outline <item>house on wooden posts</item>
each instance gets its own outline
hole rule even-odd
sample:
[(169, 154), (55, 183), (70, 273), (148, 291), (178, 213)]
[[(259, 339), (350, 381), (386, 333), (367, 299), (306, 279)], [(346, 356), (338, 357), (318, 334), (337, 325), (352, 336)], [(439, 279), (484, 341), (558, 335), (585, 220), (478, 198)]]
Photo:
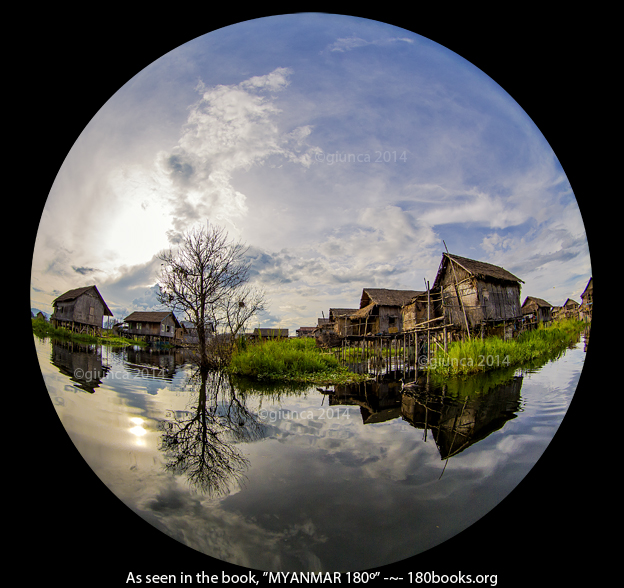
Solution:
[(350, 317), (359, 309), (329, 308), (329, 321), (333, 326), (334, 331), (341, 336), (347, 335), (348, 328), (350, 324)]
[(298, 338), (309, 337), (314, 337), (314, 331), (315, 331), (317, 327), (300, 327), (300, 328), (296, 330), (296, 335)]
[(430, 326), (435, 322), (440, 322), (435, 319), (441, 319), (442, 315), (439, 292), (436, 294), (431, 291), (418, 292), (402, 309), (403, 321), (403, 330), (408, 332), (416, 329), (418, 325)]
[(176, 343), (176, 330), (182, 327), (172, 311), (135, 311), (124, 319), (128, 326), (127, 331), (128, 336), (143, 339), (148, 342), (163, 342)]
[(569, 297), (562, 306), (560, 311), (559, 318), (566, 318), (579, 319), (579, 303)]
[(582, 302), (579, 308), (579, 316), (580, 320), (591, 321), (592, 317), (593, 299), (593, 279), (591, 276), (584, 291), (581, 295)]
[(253, 338), (258, 340), (277, 339), (284, 339), (289, 337), (289, 329), (279, 328), (255, 328), (253, 332)]
[(397, 290), (374, 288), (364, 288), (361, 298), (360, 308), (348, 317), (348, 323), (346, 335), (372, 335), (379, 334), (386, 335), (400, 333), (403, 329), (403, 318), (402, 307), (413, 299), (420, 292), (412, 290)]
[(531, 322), (541, 322), (546, 323), (552, 321), (552, 305), (545, 300), (535, 297), (527, 296), (522, 306), (522, 315)]
[(96, 286), (92, 285), (71, 290), (66, 292), (54, 300), (52, 304), (54, 310), (50, 318), (53, 327), (63, 327), (76, 332), (99, 335), (102, 329), (104, 316), (113, 316)]
[[(498, 334), (496, 327), (501, 327), (523, 317), (520, 302), (520, 292), (523, 281), (503, 268), (489, 263), (474, 260), (447, 253), (444, 253), (430, 294), (439, 300), (440, 309), (446, 325), (452, 325), (471, 334), (485, 332), (489, 334)], [(503, 327), (503, 335), (508, 335)]]

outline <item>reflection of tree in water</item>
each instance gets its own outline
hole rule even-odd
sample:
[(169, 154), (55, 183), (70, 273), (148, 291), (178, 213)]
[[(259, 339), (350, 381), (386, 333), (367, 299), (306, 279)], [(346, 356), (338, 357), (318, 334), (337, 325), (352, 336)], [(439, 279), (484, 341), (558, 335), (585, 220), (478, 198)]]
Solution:
[(161, 423), (162, 434), (159, 446), (167, 458), (165, 469), (173, 474), (186, 476), (190, 483), (201, 492), (214, 496), (227, 494), (232, 483), (242, 483), (249, 462), (243, 455), (237, 443), (251, 441), (264, 436), (264, 426), (245, 406), (222, 371), (197, 370), (191, 377), (191, 384), (197, 387), (197, 404), (191, 410), (176, 414), (172, 419)]

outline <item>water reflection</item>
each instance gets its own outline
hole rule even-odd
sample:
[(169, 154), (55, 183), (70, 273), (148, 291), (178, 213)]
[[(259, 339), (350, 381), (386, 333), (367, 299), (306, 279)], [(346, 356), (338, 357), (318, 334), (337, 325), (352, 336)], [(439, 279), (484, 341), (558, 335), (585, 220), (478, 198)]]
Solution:
[(102, 347), (95, 345), (89, 345), (66, 342), (52, 341), (51, 362), (56, 367), (73, 382), (75, 386), (89, 393), (94, 393), (96, 388), (100, 386), (102, 380), (110, 370), (110, 366), (102, 362)]
[[(260, 569), (363, 569), (419, 553), (456, 534), (489, 511), (520, 482), (544, 451), (564, 416), (576, 386), (584, 358), (583, 346), (545, 367), (533, 366), (454, 381), (438, 382), (422, 378), (410, 385), (385, 376), (358, 386), (304, 386), (232, 381), (222, 372), (200, 373), (189, 360), (171, 352), (82, 347), (38, 341), (37, 351), (49, 392), (64, 426), (88, 464), (123, 502), (158, 528), (196, 550), (226, 561)], [(78, 380), (77, 369), (96, 376)], [(262, 419), (263, 412), (276, 416)]]
[(183, 350), (173, 351), (165, 351), (135, 347), (127, 347), (119, 352), (122, 359), (125, 365), (125, 369), (131, 374), (147, 378), (156, 378), (172, 380), (178, 368), (184, 364), (188, 360)]
[(426, 442), (428, 431), (431, 433), (442, 459), (447, 459), (460, 453), (470, 446), (484, 439), (493, 432), (501, 429), (506, 422), (515, 418), (520, 410), (520, 392), (522, 385), (523, 376), (514, 376), (507, 381), (498, 385), (484, 394), (474, 395), (467, 395), (463, 398), (447, 395), (447, 386), (437, 387), (422, 386), (413, 388), (402, 395), (401, 416), (415, 427), (424, 431), (423, 437)]
[(170, 411), (160, 425), (162, 433), (158, 446), (166, 458), (165, 469), (171, 473), (185, 476), (193, 487), (203, 493), (213, 496), (226, 495), (235, 484), (241, 484), (249, 463), (236, 443), (255, 441), (265, 435), (265, 427), (238, 396), (223, 372), (197, 369), (191, 377), (190, 384), (197, 396), (197, 404), (188, 411)]
[(399, 381), (366, 382), (361, 384), (336, 386), (334, 391), (327, 391), (330, 405), (359, 405), (363, 424), (379, 423), (400, 417), (414, 427), (422, 430), (425, 443), (430, 432), (443, 460), (455, 455), (499, 429), (508, 421), (514, 418), (521, 409), (520, 394), (523, 379), (522, 375), (514, 375), (512, 370), (473, 377), (469, 379), (435, 383), (424, 377), (407, 385)]

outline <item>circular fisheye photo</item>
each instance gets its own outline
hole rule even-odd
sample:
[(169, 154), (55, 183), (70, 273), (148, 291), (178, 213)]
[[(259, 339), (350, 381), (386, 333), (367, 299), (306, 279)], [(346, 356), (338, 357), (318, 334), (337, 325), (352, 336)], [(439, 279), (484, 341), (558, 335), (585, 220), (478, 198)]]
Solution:
[[(264, 17), (226, 26), (188, 40), (131, 75), (91, 116), (62, 162), (42, 209), (33, 251), (30, 298), (34, 347), (50, 405), (47, 427), (55, 431), (49, 460), (58, 473), (63, 511), (48, 515), (75, 530), (72, 541), (87, 553), (91, 535), (113, 524), (104, 561), (121, 557), (120, 584), (424, 583), (431, 582), (497, 584), (496, 562), (476, 561), (470, 570), (452, 565), (465, 549), (479, 551), (478, 541), (461, 539), (488, 520), (534, 468), (558, 432), (575, 394), (589, 345), (593, 302), (592, 268), (584, 223), (570, 182), (556, 154), (534, 121), (505, 89), (466, 58), (425, 36), (383, 22), (336, 14), (304, 13)], [(435, 552), (446, 567), (397, 569), (402, 561)], [(515, 533), (508, 519), (484, 539), (484, 551)], [(528, 510), (514, 509), (514, 517), (532, 516)]]

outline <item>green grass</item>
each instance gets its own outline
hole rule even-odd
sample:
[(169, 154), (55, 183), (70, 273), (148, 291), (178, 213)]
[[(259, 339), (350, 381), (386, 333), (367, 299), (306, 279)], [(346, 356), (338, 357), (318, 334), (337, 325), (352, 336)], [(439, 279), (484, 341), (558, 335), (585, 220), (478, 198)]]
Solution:
[(445, 377), (464, 376), (531, 362), (538, 359), (553, 359), (559, 356), (565, 349), (578, 340), (578, 336), (585, 326), (581, 321), (564, 320), (547, 327), (541, 326), (534, 330), (521, 333), (517, 338), (507, 341), (495, 337), (450, 343), (447, 355), (440, 349), (436, 349), (436, 354), (430, 361), (428, 368), (430, 373)]
[(145, 346), (146, 342), (128, 339), (121, 337), (113, 336), (110, 332), (104, 331), (100, 337), (86, 334), (75, 333), (67, 329), (60, 327), (55, 327), (50, 323), (40, 318), (38, 319), (31, 319), (32, 325), (33, 333), (40, 338), (49, 338), (66, 341), (71, 341), (79, 343), (118, 346), (138, 345)]
[(255, 343), (248, 343), (240, 346), (234, 351), (228, 369), (231, 374), (243, 377), (260, 380), (273, 380), (327, 384), (333, 384), (360, 381), (367, 377), (354, 374), (343, 367), (333, 353), (323, 352), (317, 347), (314, 338), (302, 338), (300, 339), (276, 339)]

